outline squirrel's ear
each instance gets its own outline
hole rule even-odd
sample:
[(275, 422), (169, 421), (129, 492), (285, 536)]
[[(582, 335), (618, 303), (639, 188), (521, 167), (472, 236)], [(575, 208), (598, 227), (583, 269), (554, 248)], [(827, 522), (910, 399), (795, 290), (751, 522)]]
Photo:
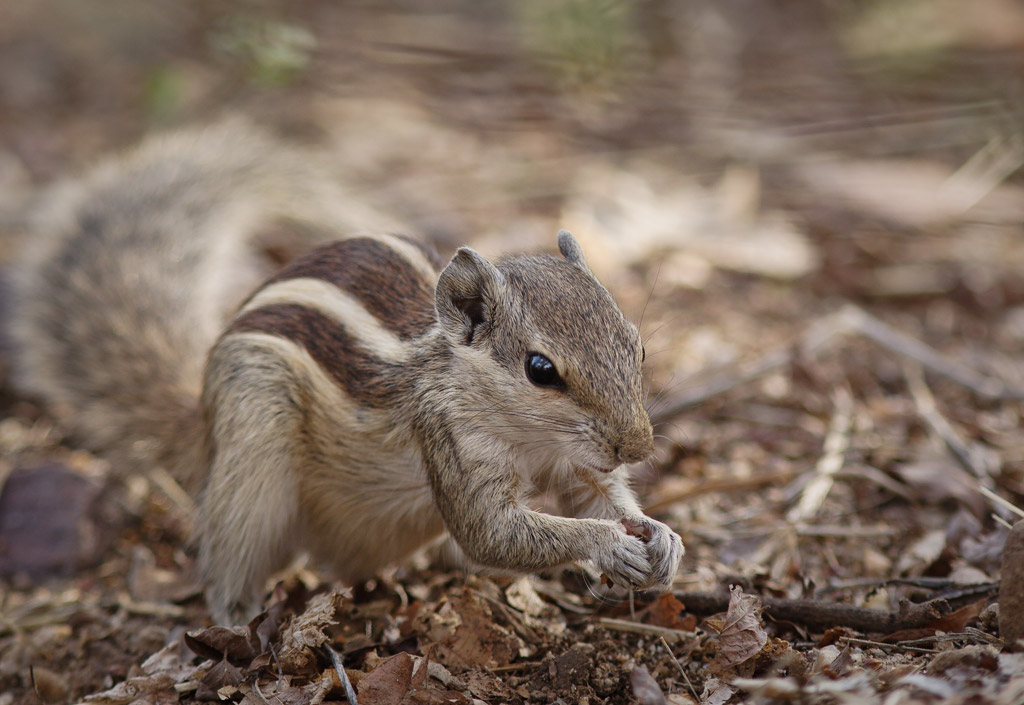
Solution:
[(461, 247), (441, 273), (435, 291), (435, 304), (439, 320), (446, 335), (453, 343), (470, 344), (480, 327), (489, 321), (494, 301), (498, 293), (503, 277), (497, 268), (482, 256), (470, 248)]
[(557, 239), (559, 250), (565, 259), (570, 262), (579, 266), (588, 272), (590, 271), (587, 265), (581, 248), (579, 244), (569, 231), (563, 229), (559, 231)]

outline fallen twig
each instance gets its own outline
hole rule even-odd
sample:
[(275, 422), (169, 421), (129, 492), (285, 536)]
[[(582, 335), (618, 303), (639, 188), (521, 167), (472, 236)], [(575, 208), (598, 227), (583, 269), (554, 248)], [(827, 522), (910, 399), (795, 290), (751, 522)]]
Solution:
[(679, 671), (694, 699), (694, 702), (699, 702), (700, 698), (688, 675), (683, 667), (672, 651), (670, 646), (662, 635), (660, 638), (667, 652)]
[(835, 476), (843, 466), (846, 451), (849, 447), (853, 413), (853, 398), (848, 390), (841, 386), (836, 388), (834, 395), (834, 411), (828, 432), (824, 441), (824, 451), (815, 466), (815, 476), (804, 487), (798, 504), (789, 511), (786, 518), (793, 523), (804, 522), (819, 511), (833, 485)]
[[(946, 599), (935, 599), (920, 603), (902, 602), (899, 611), (889, 611), (859, 607), (845, 604), (807, 599), (762, 598), (764, 614), (775, 620), (792, 622), (811, 628), (826, 628), (842, 626), (866, 633), (890, 633), (902, 630), (919, 628), (950, 613), (952, 608)], [(729, 593), (687, 593), (675, 592), (675, 597), (681, 601), (689, 612), (702, 615), (708, 615), (725, 611), (728, 605)]]
[(998, 466), (994, 467), (991, 458), (985, 456), (970, 447), (960, 436), (946, 417), (942, 415), (926, 382), (920, 366), (909, 364), (905, 364), (904, 373), (912, 399), (919, 414), (929, 427), (946, 445), (960, 464), (967, 470), (985, 487), (991, 487), (993, 483), (992, 477), (999, 474)]
[(340, 683), (344, 689), (348, 700), (351, 705), (357, 705), (356, 694), (352, 685), (343, 666), (340, 655), (329, 645), (325, 644), (323, 648), (327, 654), (334, 668)]
[(851, 637), (847, 637), (843, 639), (845, 643), (878, 648), (889, 651), (902, 650), (918, 653), (929, 654), (939, 653), (937, 649), (931, 649), (912, 646), (907, 646), (900, 643), (890, 643)]
[(1023, 510), (1004, 498), (984, 486), (979, 487), (979, 489), (984, 496), (995, 503), (1005, 508), (1010, 512), (1020, 518), (1024, 518), (1024, 510)]
[[(635, 621), (603, 617), (599, 617), (594, 620), (597, 625), (617, 631), (650, 635), (675, 642), (693, 638), (695, 633), (681, 630), (667, 628)], [(725, 599), (728, 601), (728, 594)]]
[(997, 518), (1005, 519), (1014, 513), (1024, 517), (1024, 512), (992, 491), (995, 477), (1000, 473), (1000, 464), (998, 456), (987, 454), (976, 444), (972, 446), (962, 439), (953, 426), (940, 411), (919, 367), (912, 365), (904, 365), (904, 373), (913, 399), (918, 412), (935, 434), (942, 440), (961, 466), (973, 474), (978, 484), (978, 489), (995, 507), (995, 514)]

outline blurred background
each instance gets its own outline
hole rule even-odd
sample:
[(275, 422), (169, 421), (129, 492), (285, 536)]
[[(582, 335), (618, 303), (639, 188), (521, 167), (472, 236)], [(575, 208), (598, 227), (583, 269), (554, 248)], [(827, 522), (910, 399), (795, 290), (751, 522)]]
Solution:
[(805, 296), (764, 302), (768, 313), (818, 306), (822, 296), (921, 303), (920, 298), (942, 294), (939, 310), (954, 303), (1010, 314), (1015, 335), (1022, 336), (1023, 194), (1019, 167), (1024, 163), (1024, 4), (1016, 0), (833, 0), (818, 3), (741, 0), (565, 0), (398, 2), (230, 2), (33, 0), (0, 5), (0, 223), (17, 234), (17, 208), (39, 185), (73, 175), (107, 152), (128, 146), (153, 130), (205, 122), (238, 111), (292, 138), (312, 142), (335, 158), (340, 174), (393, 220), (446, 250), (468, 241), (489, 252), (551, 246), (557, 227), (575, 230), (601, 276), (624, 278), (655, 297), (675, 291), (689, 303), (717, 305), (719, 296), (739, 297), (748, 275), (798, 287)]

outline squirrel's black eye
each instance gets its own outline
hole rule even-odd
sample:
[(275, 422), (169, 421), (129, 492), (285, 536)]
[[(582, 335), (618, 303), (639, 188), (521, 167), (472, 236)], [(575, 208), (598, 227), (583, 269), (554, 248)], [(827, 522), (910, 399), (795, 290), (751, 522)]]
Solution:
[(558, 388), (562, 387), (564, 383), (557, 371), (553, 362), (545, 356), (539, 353), (531, 353), (527, 354), (525, 367), (528, 378), (536, 385), (544, 387), (554, 387)]

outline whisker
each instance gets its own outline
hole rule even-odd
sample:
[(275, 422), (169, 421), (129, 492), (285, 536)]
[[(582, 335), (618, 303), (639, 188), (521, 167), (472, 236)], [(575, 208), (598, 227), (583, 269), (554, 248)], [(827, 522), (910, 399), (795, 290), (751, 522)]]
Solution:
[(642, 328), (644, 316), (652, 298), (658, 282), (663, 264), (663, 262), (659, 262), (655, 277), (648, 294), (640, 315), (637, 327)]
[(681, 313), (662, 322), (644, 338), (643, 342), (646, 343), (656, 335), (659, 331), (668, 326), (674, 324), (683, 319), (688, 315), (685, 313)]
[(649, 405), (645, 402), (645, 407), (649, 413), (652, 410), (667, 391), (672, 388), (672, 383), (676, 376), (674, 371), (666, 384), (661, 387), (654, 399)]

